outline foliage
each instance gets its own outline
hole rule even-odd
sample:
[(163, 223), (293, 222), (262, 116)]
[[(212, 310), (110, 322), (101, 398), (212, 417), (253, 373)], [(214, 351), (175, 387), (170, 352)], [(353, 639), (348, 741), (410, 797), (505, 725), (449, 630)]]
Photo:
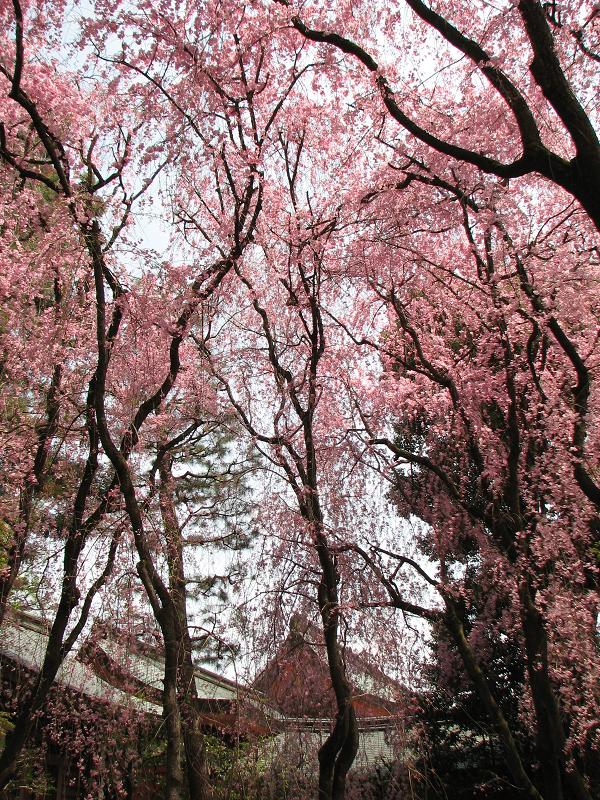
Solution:
[[(19, 598), (53, 621), (33, 686), (13, 715), (0, 758), (0, 791), (12, 778), (42, 713), (51, 718), (54, 686), (62, 664), (95, 616), (115, 614), (126, 629), (152, 614), (165, 654), (166, 793), (203, 800), (207, 790), (203, 742), (193, 675), (193, 644), (228, 643), (229, 587), (244, 575), (213, 565), (218, 545), (258, 553), (246, 610), (265, 640), (297, 609), (320, 621), (336, 703), (335, 722), (319, 753), (319, 790), (322, 800), (343, 800), (358, 742), (355, 694), (344, 643), (354, 635), (374, 645), (385, 662), (420, 629), (434, 632), (428, 736), (439, 736), (435, 769), (445, 781), (457, 750), (479, 770), (472, 792), (484, 791), (493, 772), (532, 800), (588, 800), (599, 793), (594, 757), (600, 745), (599, 597), (600, 429), (598, 413), (600, 158), (596, 96), (600, 13), (592, 0), (501, 3), (408, 0), (400, 7), (361, 0), (197, 3), (100, 0), (73, 3), (16, 0), (0, 3), (0, 446), (0, 620)], [(82, 709), (73, 741), (58, 714), (52, 739), (74, 748), (90, 738), (95, 713)], [(481, 755), (477, 731), (493, 729), (499, 738)], [(284, 795), (293, 788), (284, 769), (274, 782)], [(429, 723), (449, 708), (453, 712), (435, 733)], [(235, 780), (225, 763), (217, 782)], [(407, 680), (413, 654), (406, 648)]]

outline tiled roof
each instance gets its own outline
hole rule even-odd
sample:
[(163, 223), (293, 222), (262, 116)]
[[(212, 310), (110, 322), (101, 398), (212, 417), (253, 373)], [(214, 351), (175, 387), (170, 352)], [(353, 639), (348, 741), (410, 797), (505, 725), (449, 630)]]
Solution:
[[(302, 625), (293, 620), (290, 633), (276, 655), (257, 677), (253, 685), (273, 701), (285, 715), (296, 718), (331, 718), (335, 716), (335, 702), (328, 668), (323, 652), (324, 648), (318, 644), (318, 633), (306, 624)], [(396, 702), (403, 690), (402, 686), (368, 662), (365, 658), (346, 649), (346, 661), (355, 686), (354, 705), (359, 720), (393, 718), (397, 712)]]
[[(39, 621), (23, 616), (16, 619), (12, 616), (4, 620), (0, 637), (0, 660), (9, 660), (35, 673), (41, 670), (48, 640), (48, 633)], [(157, 704), (140, 699), (129, 693), (124, 692), (99, 677), (91, 667), (79, 661), (71, 652), (65, 659), (59, 670), (56, 681), (60, 684), (92, 698), (115, 704), (133, 707), (144, 713), (160, 714), (163, 710)]]

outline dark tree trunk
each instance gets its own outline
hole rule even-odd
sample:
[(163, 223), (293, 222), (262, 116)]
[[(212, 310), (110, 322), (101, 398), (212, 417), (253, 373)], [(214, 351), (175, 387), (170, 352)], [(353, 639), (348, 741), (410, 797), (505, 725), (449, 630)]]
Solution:
[(542, 796), (531, 780), (525, 769), (516, 743), (513, 737), (506, 719), (494, 696), (488, 681), (477, 660), (465, 635), (463, 626), (454, 604), (450, 598), (445, 597), (446, 613), (444, 620), (445, 625), (456, 645), (467, 673), (481, 701), (495, 728), (503, 748), (508, 769), (515, 783), (515, 787), (531, 800), (542, 800)]
[(176, 654), (177, 702), (182, 726), (186, 769), (190, 800), (205, 800), (210, 795), (206, 774), (204, 743), (202, 734), (192, 649), (192, 644), (188, 626), (185, 571), (183, 557), (183, 539), (174, 504), (174, 481), (172, 473), (172, 457), (163, 451), (158, 460), (160, 480), (160, 506), (166, 542), (167, 559), (174, 629), (177, 643)]
[(519, 588), (522, 628), (524, 636), (527, 656), (527, 670), (537, 722), (536, 748), (543, 776), (545, 800), (562, 800), (566, 797), (576, 800), (593, 800), (576, 765), (567, 763), (565, 729), (554, 687), (551, 682), (549, 672), (547, 637), (542, 616), (535, 605), (534, 597), (528, 582), (524, 580)]
[(166, 800), (183, 800), (185, 789), (185, 784), (183, 768), (184, 743), (181, 717), (177, 694), (178, 674), (178, 655), (179, 643), (177, 638), (175, 621), (172, 614), (166, 613), (160, 622), (163, 635), (165, 648), (163, 704), (163, 715), (165, 719), (167, 736), (165, 795)]
[(359, 743), (358, 725), (352, 701), (352, 688), (347, 678), (342, 648), (339, 639), (339, 613), (338, 576), (334, 559), (323, 531), (321, 512), (315, 492), (310, 506), (316, 529), (316, 548), (322, 572), (318, 590), (318, 598), (331, 681), (335, 696), (337, 708), (336, 718), (333, 730), (319, 751), (319, 800), (343, 800), (345, 796), (346, 778), (355, 758)]

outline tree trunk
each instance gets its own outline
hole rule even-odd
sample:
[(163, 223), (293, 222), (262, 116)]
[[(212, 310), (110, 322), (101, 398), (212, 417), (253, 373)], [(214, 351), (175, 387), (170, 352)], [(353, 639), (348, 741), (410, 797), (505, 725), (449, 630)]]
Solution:
[(338, 577), (333, 558), (319, 524), (316, 547), (322, 569), (322, 573), (318, 591), (318, 597), (331, 679), (338, 709), (333, 730), (319, 751), (319, 800), (343, 800), (345, 796), (346, 778), (358, 750), (359, 739), (358, 726), (352, 700), (352, 690), (346, 675), (344, 660), (338, 636), (339, 601), (337, 587)]
[(177, 694), (178, 651), (179, 645), (176, 634), (176, 625), (172, 615), (167, 612), (161, 623), (164, 638), (165, 650), (163, 705), (163, 714), (166, 723), (167, 739), (166, 774), (165, 796), (166, 800), (183, 800), (185, 785), (183, 767), (184, 744), (181, 717)]
[(186, 768), (190, 800), (204, 800), (210, 796), (210, 788), (207, 777), (204, 742), (199, 715), (195, 709), (195, 703), (188, 701), (183, 706), (184, 741), (186, 762)]
[(169, 578), (169, 589), (172, 600), (172, 609), (177, 638), (177, 700), (183, 731), (187, 776), (190, 800), (206, 800), (209, 796), (209, 788), (206, 775), (204, 744), (202, 734), (191, 642), (188, 625), (186, 594), (186, 585), (183, 555), (183, 539), (173, 500), (174, 492), (174, 481), (172, 473), (172, 457), (163, 451), (158, 460), (160, 483), (159, 498), (166, 543)]
[(521, 610), (521, 622), (524, 635), (527, 657), (527, 669), (537, 723), (536, 749), (543, 775), (545, 800), (562, 800), (566, 796), (575, 800), (593, 800), (576, 765), (567, 763), (566, 750), (566, 734), (557, 698), (549, 676), (548, 653), (548, 642), (542, 616), (536, 607), (532, 591), (526, 579), (519, 585), (519, 595)]
[(463, 662), (465, 669), (475, 688), (484, 707), (496, 729), (505, 754), (505, 758), (509, 771), (517, 789), (521, 790), (530, 800), (542, 800), (542, 796), (525, 771), (518, 749), (507, 722), (493, 695), (486, 677), (478, 664), (474, 654), (465, 635), (462, 623), (451, 600), (445, 596), (446, 613), (445, 625), (454, 640)]

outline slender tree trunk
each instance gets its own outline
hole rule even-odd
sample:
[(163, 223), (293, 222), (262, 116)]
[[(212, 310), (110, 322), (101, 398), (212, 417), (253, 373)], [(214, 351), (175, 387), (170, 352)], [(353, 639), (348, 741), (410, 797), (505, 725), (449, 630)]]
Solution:
[[(176, 597), (176, 610), (179, 634), (178, 665), (178, 700), (183, 727), (186, 767), (190, 800), (207, 800), (211, 794), (206, 772), (205, 748), (200, 715), (192, 652), (191, 640), (189, 634), (185, 597), (184, 593)], [(183, 570), (183, 559), (180, 564)]]
[(164, 451), (158, 460), (160, 483), (159, 498), (167, 549), (167, 557), (169, 576), (169, 590), (172, 598), (174, 619), (177, 638), (177, 702), (182, 723), (188, 784), (190, 800), (205, 800), (209, 795), (209, 788), (206, 775), (205, 754), (194, 669), (191, 638), (189, 634), (186, 595), (186, 583), (183, 556), (183, 539), (174, 504), (174, 481), (172, 473), (172, 457)]
[[(105, 583), (113, 569), (119, 535), (113, 535), (105, 568), (87, 592), (78, 621), (69, 634), (66, 633), (71, 615), (80, 602), (80, 595), (77, 585), (77, 576), (80, 556), (90, 532), (103, 517), (109, 507), (108, 494), (92, 514), (84, 521), (85, 509), (91, 490), (98, 463), (98, 438), (94, 415), (96, 381), (93, 377), (88, 388), (86, 416), (89, 441), (88, 455), (75, 498), (69, 532), (64, 545), (63, 574), (60, 599), (50, 632), (42, 666), (31, 693), (21, 706), (13, 723), (14, 727), (7, 736), (4, 749), (0, 757), (0, 791), (4, 788), (15, 774), (18, 757), (27, 742), (33, 727), (36, 713), (42, 709), (62, 663), (72, 648), (87, 621), (93, 598)], [(44, 472), (50, 438), (56, 430), (59, 409), (55, 393), (48, 392), (48, 417), (41, 436), (33, 472), (37, 481), (38, 489), (42, 486), (45, 476)], [(22, 516), (27, 528), (34, 494), (30, 494), (27, 503), (22, 506)], [(56, 392), (60, 384), (60, 369), (55, 369), (53, 383)]]
[(455, 643), (461, 656), (466, 671), (470, 678), (485, 709), (495, 727), (504, 751), (506, 761), (510, 774), (516, 785), (529, 800), (542, 800), (542, 796), (529, 777), (524, 767), (515, 741), (510, 730), (508, 723), (494, 697), (486, 677), (478, 664), (474, 654), (465, 635), (462, 623), (451, 600), (445, 597), (446, 611), (445, 624)]
[[(152, 410), (158, 408), (173, 387), (180, 368), (179, 348), (183, 338), (182, 334), (174, 335), (169, 349), (170, 369), (159, 390), (141, 405), (122, 447), (116, 446), (109, 429), (105, 409), (106, 379), (113, 336), (113, 326), (106, 328), (105, 273), (100, 228), (94, 220), (85, 233), (86, 240), (93, 263), (97, 306), (96, 330), (98, 351), (98, 365), (96, 373), (95, 409), (97, 428), (101, 443), (116, 472), (132, 529), (136, 549), (139, 559), (137, 570), (162, 633), (166, 651), (173, 645), (173, 652), (169, 651), (169, 670), (175, 668), (175, 684), (176, 702), (179, 712), (179, 727), (184, 722), (181, 712), (180, 689), (183, 629), (187, 630), (187, 617), (185, 613), (185, 581), (182, 555), (174, 573), (178, 573), (178, 589), (183, 599), (176, 604), (171, 586), (173, 571), (171, 567), (172, 551), (169, 526), (165, 530), (167, 541), (167, 560), (169, 564), (169, 585), (165, 584), (156, 567), (154, 557), (145, 534), (144, 521), (128, 461), (128, 455), (136, 439), (139, 428)], [(168, 733), (178, 738), (170, 752), (170, 772), (167, 777), (167, 793), (178, 790), (181, 778), (175, 768), (175, 753), (180, 746), (180, 735), (177, 727)], [(188, 707), (197, 713), (195, 681), (191, 680), (185, 688), (185, 696), (194, 693)], [(184, 329), (196, 306), (192, 303), (179, 317), (178, 326)], [(204, 800), (206, 795), (202, 793), (202, 782), (193, 778), (190, 787), (196, 787), (197, 793), (190, 800)], [(171, 673), (165, 675), (166, 703), (171, 701)], [(192, 741), (190, 731), (197, 730), (199, 726), (186, 726), (188, 742)], [(191, 644), (187, 658), (192, 671)], [(220, 278), (232, 265), (227, 261)], [(178, 529), (176, 523), (173, 528), (176, 541)], [(181, 619), (185, 619), (185, 625), (178, 624)]]
[[(316, 547), (322, 571), (318, 592), (319, 608), (321, 616), (331, 679), (338, 709), (333, 730), (319, 751), (319, 800), (343, 800), (345, 796), (346, 778), (358, 751), (359, 739), (358, 726), (352, 700), (352, 690), (346, 675), (343, 655), (338, 636), (339, 632), (339, 600), (337, 587), (338, 577), (333, 558), (320, 525), (318, 525), (317, 542)], [(319, 516), (321, 509), (315, 509)]]
[(15, 773), (17, 760), (31, 733), (36, 717), (36, 713), (42, 709), (64, 660), (73, 647), (79, 635), (87, 622), (93, 599), (105, 583), (112, 571), (119, 539), (118, 530), (113, 536), (104, 570), (87, 591), (77, 622), (67, 636), (66, 632), (71, 615), (78, 605), (80, 598), (76, 579), (80, 553), (86, 539), (85, 530), (78, 528), (71, 531), (65, 545), (64, 570), (61, 594), (53, 625), (50, 631), (42, 666), (33, 686), (32, 691), (21, 705), (14, 721), (12, 730), (7, 734), (5, 746), (0, 758), (0, 790), (4, 789)]
[(184, 741), (186, 765), (189, 793), (191, 800), (205, 800), (211, 794), (206, 772), (206, 764), (204, 738), (201, 729), (201, 723), (195, 699), (190, 697), (183, 704)]
[(165, 649), (163, 705), (163, 714), (165, 719), (167, 735), (166, 774), (165, 800), (182, 800), (184, 796), (185, 786), (183, 767), (184, 744), (182, 728), (182, 722), (177, 694), (178, 674), (178, 654), (179, 644), (176, 633), (176, 625), (172, 614), (167, 612), (164, 616), (161, 626), (163, 633)]

